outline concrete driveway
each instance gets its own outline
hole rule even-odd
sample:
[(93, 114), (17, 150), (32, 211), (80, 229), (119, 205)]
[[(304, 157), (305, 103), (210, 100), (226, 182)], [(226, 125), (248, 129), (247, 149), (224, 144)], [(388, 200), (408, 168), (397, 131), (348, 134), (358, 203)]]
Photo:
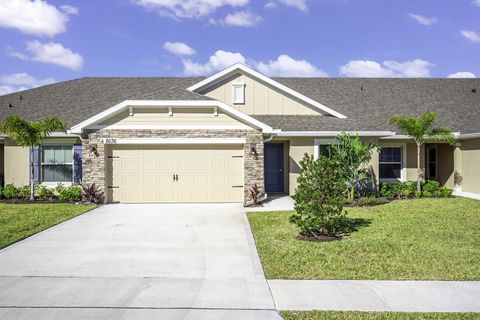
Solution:
[(105, 206), (61, 224), (0, 251), (0, 319), (205, 319), (281, 319), (276, 312), (273, 300), (262, 270), (243, 208), (238, 204), (119, 205)]

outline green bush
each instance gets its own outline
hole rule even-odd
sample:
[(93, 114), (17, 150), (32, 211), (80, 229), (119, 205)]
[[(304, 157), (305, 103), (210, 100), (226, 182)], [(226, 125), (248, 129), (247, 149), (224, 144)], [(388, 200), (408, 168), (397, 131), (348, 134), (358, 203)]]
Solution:
[(439, 196), (444, 197), (450, 197), (452, 195), (453, 191), (453, 190), (448, 188), (444, 186), (439, 189), (441, 195)]
[(300, 174), (297, 179), (298, 185), (295, 191), (295, 213), (290, 217), (290, 221), (300, 227), (300, 234), (311, 237), (326, 236), (335, 236), (342, 232), (343, 224), (346, 214), (343, 209), (345, 201), (345, 196), (346, 176), (335, 158), (321, 157), (315, 161), (312, 156), (305, 155), (300, 164)]
[(379, 205), (383, 204), (388, 203), (388, 199), (385, 197), (380, 197), (370, 196), (368, 197), (361, 197), (356, 200), (354, 204), (354, 205), (359, 206), (372, 206)]
[(413, 192), (409, 189), (404, 189), (403, 188), (402, 193), (405, 198), (409, 198), (412, 194)]
[(423, 191), (422, 194), (422, 196), (427, 198), (432, 197), (432, 193), (428, 191)]
[(66, 187), (62, 186), (61, 188), (57, 187), (56, 189), (59, 194), (59, 199), (62, 201), (75, 202), (80, 201), (82, 200), (82, 196), (83, 190), (81, 186), (77, 185), (71, 185), (73, 186)]
[(416, 198), (421, 198), (422, 194), (420, 191), (415, 191), (415, 193), (414, 193)]
[(18, 197), (18, 189), (12, 184), (8, 184), (3, 188), (2, 193), (3, 197), (7, 199), (14, 199)]
[(18, 197), (24, 199), (29, 199), (30, 197), (30, 186), (26, 185), (18, 188), (17, 187)]
[(438, 181), (432, 180), (428, 180), (422, 183), (422, 192), (425, 191), (426, 191), (432, 194), (440, 188), (440, 184)]
[(40, 199), (47, 200), (51, 199), (54, 197), (54, 193), (53, 190), (50, 189), (45, 186), (40, 184), (35, 186), (35, 192), (36, 196)]
[(381, 196), (391, 199), (396, 197), (397, 195), (397, 191), (396, 187), (394, 183), (386, 183), (386, 182), (381, 184), (380, 192)]

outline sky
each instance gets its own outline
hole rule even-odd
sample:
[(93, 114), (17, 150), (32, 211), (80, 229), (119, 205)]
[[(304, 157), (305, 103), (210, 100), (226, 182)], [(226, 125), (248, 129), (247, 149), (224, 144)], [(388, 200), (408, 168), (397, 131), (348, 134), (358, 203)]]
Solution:
[(480, 77), (480, 0), (182, 0), (0, 0), (0, 94), (2, 94), (86, 76), (208, 76), (238, 62), (245, 64), (268, 76), (333, 77)]

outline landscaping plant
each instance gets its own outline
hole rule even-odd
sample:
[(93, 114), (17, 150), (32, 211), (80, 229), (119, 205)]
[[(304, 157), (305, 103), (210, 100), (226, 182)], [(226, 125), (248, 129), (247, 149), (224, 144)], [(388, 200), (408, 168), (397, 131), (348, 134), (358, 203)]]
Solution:
[(82, 196), (83, 190), (81, 186), (77, 185), (73, 185), (66, 187), (65, 187), (61, 184), (59, 184), (56, 189), (59, 195), (59, 198), (61, 201), (72, 202), (82, 201)]
[(83, 190), (83, 191), (82, 195), (85, 200), (91, 203), (99, 204), (103, 202), (103, 197), (104, 193), (93, 183), (94, 184), (86, 185), (82, 186)]
[(35, 186), (35, 193), (38, 198), (45, 200), (49, 200), (53, 198), (54, 198), (54, 194), (53, 190), (50, 189), (45, 186), (40, 184)]
[(295, 191), (295, 211), (289, 221), (300, 227), (300, 234), (307, 237), (338, 236), (342, 231), (342, 227), (346, 213), (344, 211), (346, 176), (337, 159), (328, 157), (321, 157), (317, 160), (306, 154), (300, 163), (300, 173), (297, 179), (298, 185)]
[(12, 184), (8, 184), (3, 188), (2, 193), (3, 197), (6, 199), (14, 199), (18, 197), (18, 189)]
[(54, 132), (65, 132), (67, 128), (66, 124), (61, 120), (55, 117), (47, 118), (41, 121), (27, 121), (19, 116), (8, 116), (0, 126), (0, 132), (4, 133), (19, 145), (25, 147), (29, 147), (31, 155), (30, 158), (30, 200), (35, 201), (34, 178), (34, 157), (33, 152), (34, 148), (40, 146), (44, 139)]
[(253, 205), (260, 205), (264, 199), (265, 197), (265, 193), (261, 191), (256, 183), (255, 182), (250, 190), (250, 197), (253, 203)]
[(421, 192), (421, 172), (420, 163), (421, 146), (426, 143), (431, 142), (446, 142), (453, 144), (455, 140), (454, 135), (450, 129), (436, 127), (432, 126), (438, 117), (436, 113), (432, 112), (426, 112), (418, 118), (411, 116), (399, 115), (395, 115), (387, 122), (391, 125), (395, 125), (403, 133), (407, 135), (417, 143), (417, 191)]
[(354, 136), (344, 133), (342, 133), (336, 137), (337, 143), (330, 145), (329, 151), (330, 157), (334, 157), (343, 168), (342, 169), (345, 173), (348, 183), (347, 198), (349, 201), (353, 201), (355, 197), (355, 187), (363, 181), (371, 179), (371, 175), (369, 170), (365, 169), (365, 165), (369, 163), (372, 157), (374, 151), (380, 151), (380, 146), (371, 142), (362, 142), (358, 135)]

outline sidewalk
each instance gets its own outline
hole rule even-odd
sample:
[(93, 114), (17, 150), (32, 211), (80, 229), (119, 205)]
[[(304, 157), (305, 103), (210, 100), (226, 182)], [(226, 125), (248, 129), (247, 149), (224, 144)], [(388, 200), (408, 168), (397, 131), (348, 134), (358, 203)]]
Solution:
[(314, 310), (345, 311), (384, 311), (407, 312), (480, 312), (480, 281), (395, 281), (331, 280), (268, 280), (278, 310), (299, 310), (303, 311)]
[(279, 196), (271, 196), (263, 203), (261, 207), (249, 207), (245, 208), (247, 212), (258, 212), (281, 211), (294, 211), (294, 200), (290, 196), (286, 195), (281, 195)]

